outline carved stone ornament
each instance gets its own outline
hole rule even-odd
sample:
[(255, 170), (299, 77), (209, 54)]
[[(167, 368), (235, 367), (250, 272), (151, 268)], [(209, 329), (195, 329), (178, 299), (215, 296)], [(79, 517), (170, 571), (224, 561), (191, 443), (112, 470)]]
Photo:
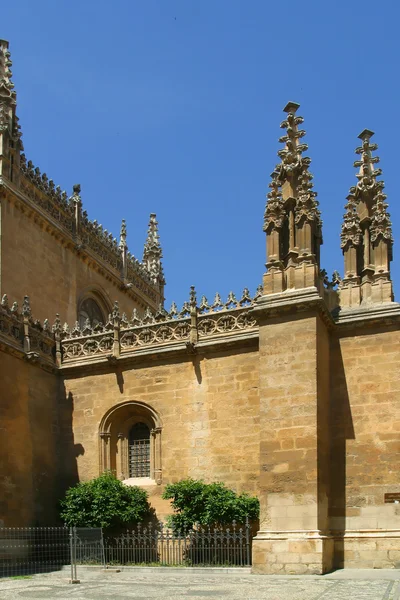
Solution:
[(385, 201), (387, 196), (381, 192), (380, 190), (374, 199), (373, 211), (370, 228), (371, 240), (374, 243), (380, 236), (388, 241), (393, 242), (392, 229), (390, 215), (387, 211), (388, 205)]
[(316, 199), (317, 193), (312, 189), (313, 187), (312, 181), (313, 177), (307, 168), (304, 168), (299, 177), (298, 196), (296, 203), (295, 214), (295, 222), (298, 223), (302, 221), (315, 222), (320, 226), (321, 224), (321, 219), (320, 212), (318, 208), (319, 203)]
[(357, 212), (357, 206), (354, 195), (350, 194), (347, 198), (347, 203), (345, 206), (346, 211), (344, 215), (341, 231), (341, 248), (343, 248), (349, 243), (355, 246), (359, 246), (362, 239), (362, 233), (359, 216)]
[(375, 194), (381, 183), (376, 181), (376, 177), (382, 174), (381, 169), (375, 169), (374, 165), (380, 161), (379, 156), (372, 156), (372, 151), (376, 151), (378, 149), (378, 145), (374, 143), (370, 144), (370, 138), (375, 134), (370, 130), (366, 129), (358, 136), (362, 141), (362, 145), (355, 150), (356, 154), (361, 155), (361, 159), (354, 162), (354, 166), (359, 168), (359, 173), (357, 174), (358, 182), (356, 187), (359, 192), (363, 194)]
[(264, 215), (264, 223), (263, 230), (267, 232), (273, 229), (281, 229), (286, 218), (282, 196), (279, 183), (275, 175), (269, 185), (271, 190), (267, 195), (267, 200)]

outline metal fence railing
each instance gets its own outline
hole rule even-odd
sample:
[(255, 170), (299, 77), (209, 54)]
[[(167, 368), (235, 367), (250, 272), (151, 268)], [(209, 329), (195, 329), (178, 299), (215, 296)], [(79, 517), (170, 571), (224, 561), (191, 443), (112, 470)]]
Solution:
[(153, 529), (151, 525), (143, 529), (139, 524), (136, 530), (128, 531), (124, 534), (114, 538), (104, 538), (104, 549), (106, 562), (110, 565), (148, 565), (155, 564), (167, 566), (222, 566), (243, 567), (251, 565), (251, 526), (247, 520), (243, 527), (238, 527), (234, 521), (231, 527), (224, 528), (198, 527), (187, 532), (174, 532), (161, 526)]
[(175, 532), (160, 525), (156, 527), (138, 525), (136, 529), (115, 537), (103, 537), (102, 528), (51, 527), (13, 528), (0, 528), (0, 577), (11, 577), (56, 571), (66, 567), (71, 571), (71, 582), (78, 582), (77, 571), (78, 566), (156, 565), (165, 566), (222, 566), (243, 567), (251, 565), (251, 551), (252, 533), (248, 519), (243, 526), (237, 526), (234, 521), (230, 527), (222, 528), (198, 527), (186, 532)]

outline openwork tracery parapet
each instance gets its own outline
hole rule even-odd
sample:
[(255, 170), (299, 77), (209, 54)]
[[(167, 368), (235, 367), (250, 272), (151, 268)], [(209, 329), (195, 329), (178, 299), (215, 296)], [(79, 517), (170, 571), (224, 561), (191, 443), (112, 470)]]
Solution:
[(33, 319), (29, 300), (29, 296), (25, 296), (21, 308), (19, 307), (17, 302), (9, 303), (8, 295), (4, 294), (0, 303), (0, 342), (16, 352), (31, 362), (40, 362), (42, 366), (54, 368), (55, 362), (56, 339), (48, 320), (47, 319), (42, 323), (38, 320)]
[(130, 319), (124, 314), (120, 315), (117, 302), (105, 325), (99, 324), (92, 328), (88, 321), (82, 330), (77, 322), (71, 330), (68, 325), (64, 325), (62, 333), (62, 364), (98, 357), (122, 356), (145, 349), (180, 346), (189, 343), (191, 348), (203, 341), (223, 338), (227, 336), (246, 334), (250, 331), (257, 331), (258, 327), (256, 321), (250, 312), (261, 292), (260, 287), (253, 298), (246, 287), (238, 300), (232, 291), (224, 303), (217, 292), (213, 302), (209, 303), (206, 297), (202, 295), (201, 302), (197, 304), (194, 288), (192, 288), (190, 300), (184, 303), (180, 311), (174, 302), (168, 312), (161, 305), (157, 314), (152, 314), (149, 307), (141, 318), (135, 308)]

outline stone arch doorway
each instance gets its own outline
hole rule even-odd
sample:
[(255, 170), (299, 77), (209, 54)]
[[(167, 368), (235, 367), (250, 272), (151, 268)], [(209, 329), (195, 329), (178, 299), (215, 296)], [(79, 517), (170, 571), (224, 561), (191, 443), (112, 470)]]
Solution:
[(110, 470), (116, 473), (117, 477), (132, 484), (153, 483), (161, 484), (162, 480), (161, 451), (161, 438), (162, 424), (159, 416), (154, 409), (144, 403), (136, 401), (128, 401), (114, 406), (104, 415), (99, 428), (99, 461), (100, 473)]

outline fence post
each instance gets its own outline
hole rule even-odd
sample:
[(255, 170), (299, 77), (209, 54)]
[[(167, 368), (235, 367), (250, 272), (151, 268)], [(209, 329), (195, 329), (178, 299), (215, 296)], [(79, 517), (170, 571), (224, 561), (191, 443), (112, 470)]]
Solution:
[(251, 565), (250, 554), (250, 526), (248, 517), (246, 517), (245, 529), (246, 531), (246, 566), (250, 566)]
[(77, 584), (81, 582), (77, 578), (76, 551), (76, 538), (77, 540), (76, 531), (76, 527), (70, 527), (70, 553), (71, 571), (71, 575), (70, 584)]
[(105, 550), (104, 543), (103, 528), (101, 528), (101, 542), (102, 560), (104, 569), (108, 568), (107, 567), (106, 562)]

